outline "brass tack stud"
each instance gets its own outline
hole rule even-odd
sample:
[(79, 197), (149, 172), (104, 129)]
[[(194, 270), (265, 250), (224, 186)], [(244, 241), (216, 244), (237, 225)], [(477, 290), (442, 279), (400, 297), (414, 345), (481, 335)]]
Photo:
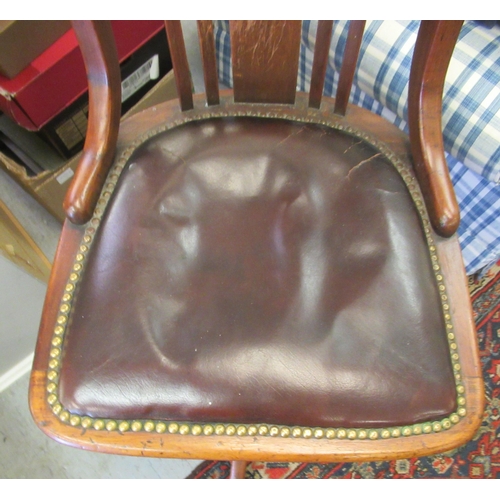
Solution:
[(391, 435), (393, 438), (397, 438), (401, 436), (401, 430), (398, 428), (396, 428), (392, 430)]
[(289, 437), (291, 432), (289, 427), (283, 427), (282, 429), (281, 427), (280, 433), (281, 437), (287, 438), (288, 437)]
[(76, 273), (71, 273), (69, 277), (70, 281), (74, 281), (73, 282), (77, 280), (78, 278), (78, 274)]
[(327, 429), (325, 433), (325, 437), (328, 439), (334, 439), (336, 437), (336, 433), (334, 429)]
[(96, 420), (93, 425), (94, 429), (98, 431), (102, 430), (105, 428), (105, 424), (104, 421), (99, 419), (100, 420)]
[(467, 412), (466, 409), (467, 408), (462, 407), (457, 410), (457, 414), (461, 417), (465, 416)]
[(130, 428), (130, 424), (126, 421), (122, 421), (118, 426), (119, 431), (122, 432), (127, 432)]
[(85, 429), (87, 429), (91, 427), (92, 425), (92, 419), (88, 417), (84, 417), (81, 422), (81, 426)]
[(142, 423), (139, 421), (135, 421), (131, 424), (131, 428), (133, 432), (138, 432), (142, 430)]
[(53, 413), (57, 415), (62, 411), (62, 407), (61, 404), (55, 404), (52, 408)]
[(402, 431), (402, 435), (406, 437), (412, 435), (412, 429), (409, 427), (404, 427)]
[(203, 429), (202, 428), (200, 425), (196, 424), (194, 425), (193, 425), (191, 429), (191, 433), (196, 436), (201, 434)]
[(457, 364), (454, 364), (453, 368), (455, 369), (453, 370), (459, 371), (461, 369), (461, 365), (459, 363), (455, 363)]
[(47, 375), (47, 378), (51, 381), (55, 380), (57, 378), (58, 374), (55, 370), (51, 370), (53, 371), (49, 371)]
[(273, 437), (280, 435), (279, 434), (279, 428), (275, 426), (272, 426), (269, 430), (269, 435)]
[(214, 432), (214, 427), (211, 425), (205, 425), (203, 428), (203, 434), (207, 436), (212, 435)]
[(337, 432), (337, 437), (340, 439), (345, 439), (347, 436), (347, 431), (344, 429), (339, 429)]
[(51, 369), (55, 369), (58, 368), (59, 364), (59, 360), (57, 359), (51, 359), (49, 362), (49, 366)]
[(64, 293), (62, 299), (63, 301), (67, 302), (71, 300), (71, 294), (67, 293)]
[(62, 304), (60, 308), (61, 313), (67, 313), (69, 310), (70, 309), (68, 304)]
[(52, 349), (51, 349), (50, 353), (50, 357), (54, 358), (59, 357), (61, 353), (60, 349), (56, 348)]
[(62, 343), (62, 338), (60, 337), (54, 337), (51, 342), (51, 344), (55, 347), (59, 347)]
[(79, 263), (77, 263), (73, 266), (73, 270), (76, 272), (77, 272), (81, 271), (82, 267), (83, 266)]
[(65, 289), (67, 292), (71, 292), (74, 291), (74, 285), (72, 284), (67, 284), (65, 288)]
[(247, 428), (245, 426), (241, 425), (239, 427), (238, 425), (236, 432), (238, 436), (242, 436), (246, 435), (247, 431)]
[(423, 432), (427, 434), (431, 432), (432, 432), (432, 426), (429, 424), (425, 424), (423, 427)]
[(147, 432), (151, 432), (155, 429), (155, 425), (154, 422), (150, 421), (147, 421), (144, 425), (144, 430)]
[(457, 401), (458, 405), (462, 406), (465, 405), (465, 401), (466, 402), (464, 397), (462, 396), (460, 397), (458, 397)]
[(258, 431), (260, 435), (265, 435), (267, 434), (269, 430), (267, 426), (265, 425), (260, 425)]
[(62, 315), (57, 318), (57, 323), (60, 325), (65, 324), (67, 320), (66, 316), (65, 316)]
[(320, 439), (324, 437), (325, 433), (323, 429), (315, 429), (314, 432), (314, 436), (316, 439)]
[(179, 426), (177, 423), (173, 422), (168, 425), (168, 429), (169, 433), (174, 434), (178, 432), (179, 430)]
[(155, 427), (156, 432), (158, 433), (162, 433), (166, 432), (167, 428), (167, 425), (163, 422), (158, 422)]
[(443, 429), (447, 429), (451, 428), (452, 423), (451, 422), (449, 419), (443, 419), (441, 422), (442, 427)]
[(413, 426), (413, 434), (418, 435), (420, 435), (422, 432), (422, 426), (419, 424), (417, 424)]
[(389, 438), (391, 435), (390, 431), (386, 429), (383, 429), (381, 433), (381, 437), (385, 439)]
[(231, 436), (235, 434), (236, 432), (236, 427), (233, 425), (228, 425), (226, 428), (226, 435)]
[(81, 419), (78, 415), (75, 415), (71, 416), (69, 421), (72, 426), (77, 426), (81, 423)]
[(219, 424), (215, 426), (215, 433), (216, 435), (220, 435), (224, 434), (225, 430), (225, 429), (224, 425), (220, 424)]
[(63, 411), (59, 414), (59, 418), (62, 422), (66, 422), (69, 421), (70, 417), (70, 413), (67, 411)]
[(455, 343), (451, 343), (450, 345), (450, 349), (455, 350), (457, 349), (457, 344)]
[(257, 434), (258, 433), (258, 429), (257, 426), (253, 425), (250, 425), (248, 428), (248, 435), (252, 436)]
[(451, 422), (455, 424), (459, 422), (460, 419), (459, 416), (455, 413), (453, 414), (449, 417)]
[(296, 427), (292, 429), (292, 436), (296, 438), (300, 437), (302, 434), (302, 430), (298, 427)]
[(313, 436), (313, 432), (312, 429), (308, 428), (304, 428), (306, 429), (303, 429), (302, 436), (307, 439), (311, 438)]
[(184, 424), (179, 427), (179, 432), (181, 435), (185, 435), (189, 434), (190, 430), (189, 426), (185, 424)]
[(352, 439), (350, 440), (356, 439), (357, 435), (357, 432), (354, 430), (349, 430), (347, 433), (347, 435), (348, 439)]
[(47, 401), (51, 406), (55, 404), (57, 401), (57, 396), (54, 394), (50, 394), (47, 399)]
[(377, 431), (373, 430), (371, 431), (370, 431), (368, 436), (370, 440), (374, 440), (378, 439), (379, 435)]
[(438, 432), (442, 430), (442, 426), (441, 423), (437, 422), (436, 422), (432, 424), (432, 429), (434, 432)]
[(52, 393), (56, 391), (57, 387), (55, 383), (49, 383), (47, 386), (47, 391), (50, 393)]

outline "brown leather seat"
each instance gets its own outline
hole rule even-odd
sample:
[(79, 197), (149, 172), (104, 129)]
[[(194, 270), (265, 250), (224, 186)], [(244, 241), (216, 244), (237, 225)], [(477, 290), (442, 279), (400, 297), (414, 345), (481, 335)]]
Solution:
[[(95, 89), (91, 96), (92, 126), (82, 163), (67, 198), (67, 216), (49, 287), (32, 374), (30, 395), (33, 415), (42, 429), (56, 439), (85, 449), (137, 455), (201, 458), (303, 460), (374, 460), (436, 453), (465, 443), (479, 426), (484, 401), (473, 319), (455, 231), (458, 221), (449, 178), (438, 162), (444, 153), (435, 133), (441, 126), (430, 111), (411, 120), (417, 146), (381, 118), (346, 103), (349, 94), (314, 105), (323, 88), (312, 83), (308, 109), (306, 95), (286, 96), (277, 105), (238, 103), (241, 87), (220, 96), (207, 79), (208, 111), (204, 95), (192, 98), (181, 47), (172, 41), (179, 24), (168, 22), (180, 98), (137, 115), (122, 123), (114, 162), (118, 100), (110, 95), (119, 80), (110, 72), (113, 50), (101, 48), (109, 32), (102, 22), (79, 24), (79, 35)], [(421, 53), (411, 91), (417, 97), (444, 78), (444, 70), (428, 72), (432, 62), (450, 55), (460, 25), (429, 21), (414, 52)], [(280, 21), (276, 45), (286, 39)], [(245, 32), (237, 22), (233, 42)], [(203, 21), (201, 32), (209, 35), (210, 25)], [(351, 54), (348, 66), (354, 71), (356, 56)], [(258, 38), (254, 22), (248, 31)], [(297, 25), (288, 34), (297, 38)], [(254, 84), (265, 93), (265, 84)]]
[(456, 392), (440, 295), (421, 221), (404, 181), (391, 161), (370, 144), (344, 132), (312, 124), (249, 117), (209, 119), (162, 132), (138, 147), (127, 161), (93, 241), (72, 312), (60, 382), (60, 401), (70, 413), (116, 419), (160, 419), (195, 422), (261, 423), (321, 427), (373, 427), (407, 425), (445, 417), (456, 410)]

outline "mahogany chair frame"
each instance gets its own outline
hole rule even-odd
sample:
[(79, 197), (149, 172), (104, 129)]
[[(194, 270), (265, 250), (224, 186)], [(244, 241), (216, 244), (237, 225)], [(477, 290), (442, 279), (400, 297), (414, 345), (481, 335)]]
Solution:
[[(441, 128), (441, 99), (447, 66), (461, 27), (462, 22), (422, 21), (416, 45), (410, 83), (410, 139), (396, 127), (370, 112), (347, 103), (365, 22), (352, 22), (336, 99), (322, 97), (332, 26), (327, 20), (319, 22), (310, 93), (295, 93), (297, 66), (287, 66), (275, 86), (266, 83), (265, 66), (256, 64), (252, 54), (235, 48), (239, 40), (250, 37), (252, 46), (272, 51), (278, 47), (287, 54), (298, 54), (300, 22), (268, 22), (266, 44), (259, 43), (258, 30), (264, 27), (258, 22), (231, 22), (231, 40), (233, 51), (234, 90), (220, 92), (218, 88), (212, 22), (199, 21), (206, 88), (206, 95), (193, 95), (179, 21), (166, 21), (179, 98), (154, 107), (129, 118), (120, 125), (120, 86), (116, 50), (110, 40), (112, 33), (108, 22), (76, 21), (73, 25), (81, 44), (90, 82), (90, 122), (83, 156), (65, 201), (67, 215), (55, 259), (42, 318), (30, 386), (30, 405), (35, 421), (45, 433), (60, 442), (88, 450), (128, 455), (177, 458), (221, 459), (236, 461), (234, 477), (241, 477), (242, 462), (250, 460), (283, 461), (367, 461), (406, 458), (433, 454), (458, 447), (471, 439), (481, 422), (484, 403), (483, 385), (473, 316), (459, 244), (455, 234), (459, 221), (459, 213), (445, 161)], [(67, 277), (78, 272), (78, 262), (85, 257), (85, 241), (103, 211), (100, 193), (117, 181), (120, 158), (142, 138), (163, 126), (211, 116), (249, 115), (327, 124), (346, 130), (360, 130), (374, 141), (381, 144), (408, 169), (407, 184), (424, 216), (426, 235), (438, 263), (437, 279), (447, 284), (441, 290), (446, 296), (446, 309), (453, 326), (448, 338), (460, 356), (460, 366), (455, 366), (460, 403), (456, 413), (447, 419), (424, 426), (414, 426), (391, 432), (358, 432), (354, 435), (338, 430), (311, 429), (298, 431), (271, 426), (170, 426), (166, 423), (143, 423), (133, 428), (126, 422), (81, 418), (65, 411), (57, 401), (56, 383), (62, 342), (57, 336), (57, 326), (66, 321), (66, 302), (72, 293)], [(249, 86), (244, 79), (255, 67), (262, 69)]]

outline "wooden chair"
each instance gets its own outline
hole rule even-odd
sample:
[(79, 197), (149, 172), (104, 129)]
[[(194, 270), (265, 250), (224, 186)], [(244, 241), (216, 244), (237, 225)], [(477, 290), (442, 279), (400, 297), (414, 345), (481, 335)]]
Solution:
[(441, 132), (441, 99), (444, 77), (462, 22), (422, 21), (412, 64), (409, 97), (410, 138), (380, 117), (347, 103), (365, 23), (352, 20), (336, 100), (322, 97), (332, 22), (319, 21), (310, 92), (296, 93), (301, 22), (239, 21), (230, 23), (234, 90), (218, 92), (212, 21), (198, 22), (207, 94), (194, 95), (179, 21), (166, 21), (179, 98), (134, 115), (120, 125), (120, 85), (117, 58), (109, 22), (79, 21), (73, 24), (83, 51), (90, 84), (90, 121), (84, 153), (64, 204), (67, 213), (47, 293), (31, 379), (30, 398), (33, 417), (43, 431), (60, 442), (88, 450), (139, 456), (233, 460), (233, 477), (241, 477), (246, 461), (370, 461), (429, 455), (457, 447), (470, 440), (482, 420), (484, 396), (474, 323), (456, 231), (459, 223), (459, 212), (445, 162)]

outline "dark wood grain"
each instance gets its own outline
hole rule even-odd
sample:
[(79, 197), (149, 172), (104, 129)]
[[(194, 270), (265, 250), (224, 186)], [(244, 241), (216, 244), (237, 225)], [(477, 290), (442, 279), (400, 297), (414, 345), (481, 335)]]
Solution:
[(319, 21), (317, 31), (314, 52), (309, 98), (309, 106), (318, 109), (320, 108), (321, 100), (323, 92), (325, 77), (328, 64), (328, 59), (333, 25), (333, 21)]
[(234, 96), (235, 102), (262, 103), (293, 103), (295, 99), (301, 31), (301, 21), (230, 21), (230, 27)]
[(192, 81), (185, 46), (181, 23), (180, 21), (165, 21), (167, 35), (171, 59), (174, 71), (175, 78), (181, 109), (185, 111), (193, 108), (192, 87)]
[(339, 81), (336, 94), (335, 113), (345, 115), (355, 72), (366, 21), (352, 20), (349, 25), (348, 36), (344, 52), (343, 61), (339, 77)]
[(443, 236), (450, 236), (457, 231), (460, 221), (460, 214), (445, 158), (441, 124), (442, 104), (442, 96), (445, 78), (451, 56), (463, 22), (459, 21), (422, 21), (418, 35), (412, 62), (409, 92), (409, 127), (416, 172), (425, 197), (433, 226), (437, 233)]
[(197, 25), (200, 42), (200, 49), (202, 58), (206, 96), (208, 105), (212, 105), (219, 104), (219, 91), (217, 67), (215, 48), (214, 32), (213, 21), (198, 21)]
[(99, 194), (114, 156), (116, 140), (118, 133), (121, 109), (121, 82), (118, 57), (110, 21), (73, 21), (73, 27), (81, 47), (89, 83), (89, 123), (83, 153), (76, 172), (64, 200), (64, 208), (68, 218), (74, 223), (79, 224), (87, 223), (92, 214)]

